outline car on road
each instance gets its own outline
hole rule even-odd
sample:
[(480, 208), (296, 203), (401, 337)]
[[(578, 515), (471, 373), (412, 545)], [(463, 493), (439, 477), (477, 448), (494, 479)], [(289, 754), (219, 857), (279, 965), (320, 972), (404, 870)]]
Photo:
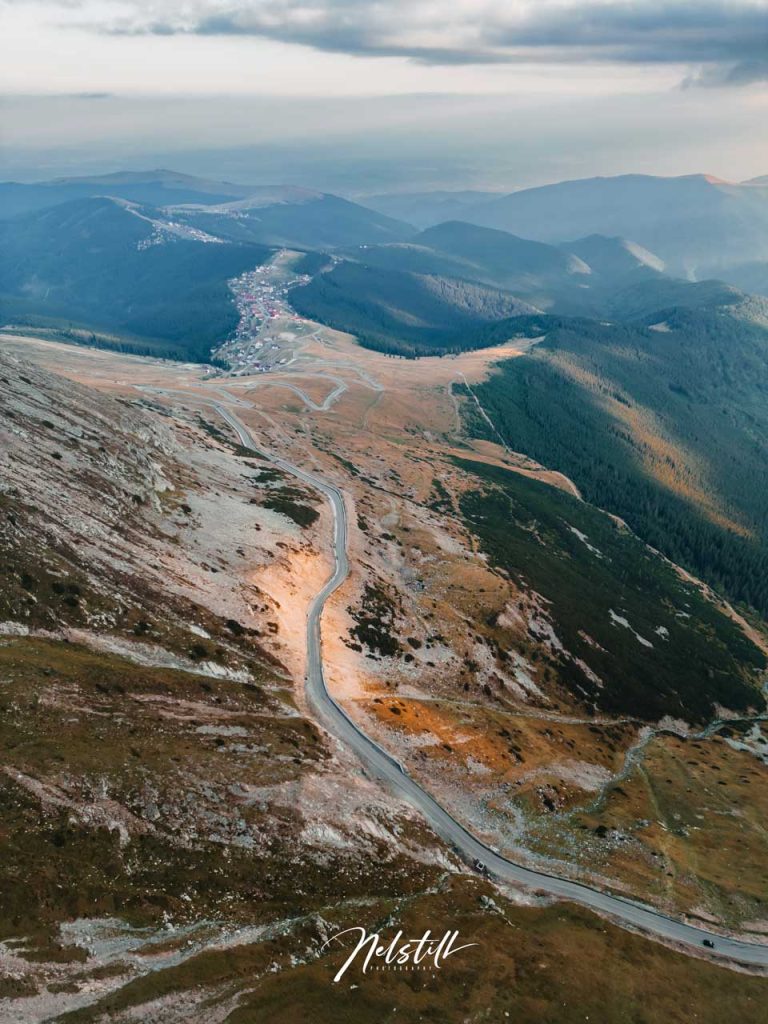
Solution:
[(710, 939), (704, 939), (703, 941), (702, 939), (702, 944), (706, 947), (711, 948), (715, 948), (715, 942)]

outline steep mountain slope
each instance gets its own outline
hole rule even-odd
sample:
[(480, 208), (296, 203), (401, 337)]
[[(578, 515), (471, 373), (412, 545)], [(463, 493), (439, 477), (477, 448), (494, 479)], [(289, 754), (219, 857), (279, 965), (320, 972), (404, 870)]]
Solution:
[(0, 223), (0, 301), (3, 318), (18, 321), (72, 323), (83, 327), (126, 334), (125, 345), (183, 358), (206, 358), (212, 346), (221, 341), (234, 329), (238, 316), (227, 285), (228, 279), (265, 261), (270, 250), (253, 244), (224, 244), (196, 230), (174, 222), (157, 209), (106, 198), (91, 198), (70, 202)]
[(460, 278), (484, 283), (508, 290), (537, 308), (561, 315), (601, 316), (606, 315), (624, 316), (622, 293), (628, 291), (627, 314), (631, 318), (636, 301), (630, 291), (639, 288), (652, 304), (655, 286), (659, 287), (658, 307), (671, 304), (665, 289), (674, 288), (691, 303), (700, 304), (687, 283), (679, 280), (673, 286), (665, 276), (663, 261), (637, 244), (623, 239), (597, 235), (556, 246), (521, 238), (504, 231), (458, 222), (449, 222), (427, 229), (408, 242), (361, 246), (344, 251), (346, 255), (370, 266)]
[(480, 205), (465, 214), (467, 220), (550, 243), (591, 234), (618, 235), (636, 241), (663, 259), (670, 273), (701, 278), (716, 276), (729, 265), (768, 257), (768, 188), (760, 185), (731, 185), (699, 174), (671, 179), (634, 174), (610, 178), (591, 178), (523, 190)]
[[(268, 674), (279, 664), (257, 638), (259, 633), (227, 628), (226, 619), (251, 619), (253, 595), (241, 584), (235, 559), (225, 566), (227, 536), (210, 537), (207, 505), (215, 488), (220, 488), (219, 505), (235, 519), (240, 508), (258, 489), (242, 487), (242, 464), (226, 446), (216, 442), (195, 418), (174, 430), (161, 415), (143, 410), (138, 391), (133, 401), (106, 396), (1, 352), (0, 434), (3, 586), (0, 596), (0, 620), (16, 622), (20, 631), (77, 629), (93, 635), (107, 634), (122, 645), (140, 642), (162, 646), (175, 653), (180, 661), (220, 661), (222, 677), (248, 675), (247, 664), (256, 670), (261, 660)], [(252, 546), (250, 558), (273, 558), (266, 529), (260, 556)], [(218, 565), (217, 579), (208, 579), (204, 564)], [(205, 632), (218, 634), (214, 645), (199, 641)], [(253, 504), (248, 513), (257, 520), (265, 514)]]
[(282, 198), (266, 195), (258, 195), (234, 202), (203, 207), (177, 206), (172, 208), (173, 216), (181, 222), (230, 240), (302, 248), (333, 248), (365, 242), (373, 243), (409, 237), (414, 232), (410, 226), (333, 195), (307, 192)]
[(456, 463), (477, 478), (477, 483), (460, 497), (460, 510), (492, 560), (522, 584), (530, 602), (527, 609), (532, 633), (551, 645), (551, 664), (557, 666), (558, 683), (598, 712), (630, 715), (655, 722), (666, 716), (704, 723), (717, 715), (717, 708), (760, 708), (763, 702), (755, 685), (767, 660), (736, 626), (624, 527), (577, 498), (508, 471), (461, 458)]
[(330, 271), (319, 273), (312, 281), (291, 291), (291, 304), (302, 314), (357, 336), (363, 344), (404, 354), (442, 353), (472, 347), (485, 326), (507, 317), (529, 312), (532, 308), (508, 292), (472, 282), (453, 278), (391, 270), (344, 261), (334, 265)]
[[(768, 613), (768, 491), (762, 482), (768, 479), (768, 420), (765, 397), (768, 392), (768, 336), (764, 311), (755, 300), (709, 310), (675, 308), (649, 316), (644, 327), (575, 320), (531, 325), (531, 330), (547, 334), (545, 340), (522, 359), (506, 364), (475, 392), (480, 403), (509, 445), (570, 476), (589, 500), (623, 517), (642, 538), (732, 597)], [(473, 417), (472, 428), (482, 436), (493, 436), (483, 417)]]

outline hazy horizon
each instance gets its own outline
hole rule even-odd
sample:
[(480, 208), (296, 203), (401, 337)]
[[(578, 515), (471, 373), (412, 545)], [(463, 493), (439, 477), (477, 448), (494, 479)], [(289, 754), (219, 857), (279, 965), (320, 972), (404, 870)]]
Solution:
[(477, 188), (503, 191), (572, 178), (635, 172), (668, 175), (705, 173), (737, 182), (768, 172), (768, 59), (768, 5), (765, 0), (708, 0), (696, 4), (653, 0), (517, 3), (445, 1), (438, 16), (428, 0), (372, 2), (365, 0), (259, 0), (245, 4), (205, 0), (157, 5), (139, 0), (0, 0), (4, 35), (1, 178), (27, 180), (161, 166), (256, 184), (283, 182), (356, 195), (380, 191)]
[[(25, 181), (163, 167), (187, 173), (255, 184), (287, 183), (350, 194), (463, 188), (508, 191), (567, 179), (628, 173), (675, 175), (704, 173), (731, 181), (744, 181), (768, 172), (768, 140), (759, 134), (752, 105), (717, 115), (702, 104), (701, 94), (679, 93), (657, 110), (638, 97), (613, 97), (565, 102), (556, 97), (512, 102), (506, 97), (423, 96), (365, 99), (230, 98), (6, 97), (2, 110), (3, 144), (0, 178)], [(706, 129), (718, 136), (719, 146), (713, 149)], [(690, 133), (678, 146), (683, 122)]]

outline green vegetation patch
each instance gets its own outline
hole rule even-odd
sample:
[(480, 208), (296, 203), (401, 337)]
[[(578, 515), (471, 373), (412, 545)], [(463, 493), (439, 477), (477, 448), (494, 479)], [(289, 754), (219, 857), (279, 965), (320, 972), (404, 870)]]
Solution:
[[(714, 717), (716, 704), (742, 711), (763, 704), (756, 686), (758, 670), (765, 669), (766, 658), (740, 629), (637, 538), (602, 512), (557, 489), (506, 470), (458, 458), (455, 463), (478, 478), (481, 486), (462, 495), (461, 514), (495, 565), (507, 571), (517, 583), (545, 598), (546, 617), (570, 657), (552, 648), (559, 661), (559, 678), (576, 696), (598, 710), (656, 720), (667, 714), (699, 723)], [(581, 659), (602, 682), (596, 682), (574, 659)]]
[(387, 592), (381, 584), (373, 584), (365, 583), (360, 609), (349, 609), (357, 623), (349, 633), (368, 649), (383, 656), (397, 656), (401, 651), (401, 645), (395, 631), (395, 619), (398, 608), (396, 602)]
[(429, 497), (428, 506), (434, 511), (444, 514), (450, 514), (454, 512), (452, 498), (450, 492), (439, 478), (433, 478), (432, 483), (432, 492)]
[(306, 503), (308, 496), (306, 492), (290, 486), (283, 486), (270, 491), (266, 497), (261, 500), (262, 506), (286, 516), (299, 526), (305, 528), (313, 525), (319, 518), (319, 512), (310, 505)]

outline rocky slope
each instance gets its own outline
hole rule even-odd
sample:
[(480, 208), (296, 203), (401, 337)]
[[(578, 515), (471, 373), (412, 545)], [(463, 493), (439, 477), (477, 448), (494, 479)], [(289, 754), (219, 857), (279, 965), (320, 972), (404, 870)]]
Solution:
[(191, 409), (179, 423), (149, 408), (147, 399), (121, 399), (100, 394), (10, 357), (0, 356), (0, 563), (4, 569), (0, 621), (0, 803), (2, 807), (0, 953), (0, 1020), (37, 1021), (86, 1007), (150, 973), (217, 949), (292, 931), (296, 917), (309, 921), (311, 959), (320, 943), (314, 915), (328, 904), (338, 909), (372, 890), (404, 895), (438, 879), (442, 857), (414, 814), (351, 773), (348, 762), (298, 709), (275, 601), (254, 583), (262, 574), (314, 553), (319, 529), (311, 500), (257, 460), (244, 458), (217, 428)]

